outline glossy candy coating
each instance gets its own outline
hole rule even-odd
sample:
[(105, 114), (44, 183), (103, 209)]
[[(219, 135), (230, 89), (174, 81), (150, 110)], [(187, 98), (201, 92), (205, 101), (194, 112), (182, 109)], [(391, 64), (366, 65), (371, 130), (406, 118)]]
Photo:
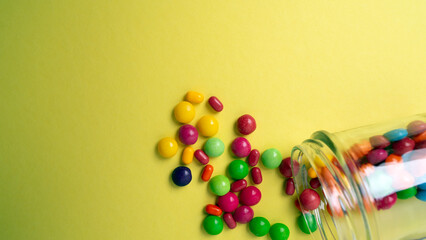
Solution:
[(224, 143), (218, 138), (209, 138), (205, 143), (203, 149), (206, 154), (210, 157), (217, 157), (223, 154), (225, 147)]
[(237, 123), (237, 128), (240, 133), (244, 135), (246, 135), (250, 134), (255, 131), (256, 127), (256, 122), (254, 118), (250, 115), (249, 114), (245, 114), (238, 118)]
[(312, 167), (308, 169), (308, 176), (311, 178), (317, 178), (317, 174), (313, 168)]
[(219, 99), (217, 97), (213, 96), (208, 99), (208, 101), (209, 105), (217, 112), (221, 112), (223, 109), (223, 105)]
[(423, 183), (417, 186), (420, 190), (426, 190), (426, 182), (424, 183)]
[(202, 172), (201, 179), (206, 182), (210, 180), (211, 177), (214, 170), (214, 167), (213, 166), (208, 164), (208, 165), (205, 166)]
[(417, 135), (425, 131), (426, 131), (426, 123), (420, 120), (416, 120), (408, 124), (407, 127), (408, 136), (412, 136)]
[(248, 157), (248, 164), (253, 167), (257, 165), (260, 158), (260, 154), (259, 150), (255, 149), (252, 149)]
[(209, 137), (213, 136), (217, 133), (219, 128), (219, 124), (216, 118), (212, 116), (208, 115), (207, 115), (200, 118), (197, 123), (196, 126), (202, 136)]
[(225, 212), (234, 212), (236, 208), (237, 208), (239, 204), (239, 200), (236, 194), (232, 193), (233, 192), (228, 192), (228, 193), (222, 196), (218, 197), (217, 202), (218, 206)]
[(426, 191), (424, 190), (418, 190), (417, 194), (415, 195), (417, 199), (421, 200), (422, 201), (426, 202)]
[(217, 216), (210, 215), (206, 217), (203, 222), (203, 226), (206, 232), (211, 235), (216, 235), (220, 234), (223, 230), (223, 222), (221, 218)]
[(295, 186), (294, 182), (292, 178), (288, 178), (285, 182), (285, 193), (290, 196), (294, 194), (295, 190)]
[(238, 180), (245, 178), (248, 175), (249, 171), (248, 166), (246, 162), (242, 160), (234, 160), (229, 164), (228, 169), (229, 174), (233, 180)]
[(312, 214), (308, 213), (304, 213), (306, 214), (301, 214), (297, 219), (297, 223), (299, 227), (300, 230), (306, 234), (310, 234), (310, 232), (314, 233), (317, 229), (317, 226), (315, 218)]
[(321, 186), (321, 184), (318, 178), (312, 178), (310, 181), (310, 186), (314, 189), (315, 189)]
[(385, 137), (391, 142), (399, 141), (400, 140), (406, 137), (408, 134), (407, 130), (406, 130), (402, 128), (398, 128), (400, 129), (395, 129), (388, 132), (383, 135)]
[(231, 149), (234, 155), (237, 157), (241, 158), (246, 157), (250, 154), (251, 150), (251, 146), (249, 142), (246, 138), (242, 137), (238, 137), (232, 142), (231, 147)]
[(397, 195), (398, 199), (408, 199), (416, 195), (417, 194), (417, 190), (416, 187), (411, 187), (409, 188), (408, 188), (404, 190), (397, 192)]
[(256, 167), (253, 167), (251, 170), (251, 177), (254, 184), (258, 184), (262, 183), (263, 179), (262, 174), (260, 168)]
[(395, 154), (391, 154), (386, 158), (385, 162), (387, 165), (394, 164), (398, 164), (403, 162), (403, 160), (401, 156)]
[(182, 166), (175, 168), (173, 172), (172, 173), (172, 179), (175, 185), (180, 186), (180, 187), (188, 185), (191, 182), (192, 178), (191, 170), (189, 168)]
[(201, 103), (204, 99), (204, 95), (198, 92), (194, 91), (188, 91), (185, 97), (185, 100), (191, 103), (196, 104)]
[(426, 141), (426, 131), (424, 131), (424, 132), (417, 135), (413, 137), (413, 139), (416, 143), (424, 141)]
[(226, 213), (223, 215), (223, 219), (226, 224), (227, 225), (229, 229), (233, 229), (235, 228), (237, 224), (233, 217), (231, 213)]
[(254, 217), (249, 223), (249, 228), (250, 230), (255, 236), (260, 237), (267, 235), (270, 229), (270, 224), (268, 220), (266, 218), (262, 217)]
[(193, 126), (188, 124), (181, 126), (179, 130), (179, 138), (182, 143), (186, 145), (191, 145), (196, 143), (198, 139), (198, 133), (197, 129)]
[(413, 150), (415, 146), (415, 141), (410, 138), (406, 137), (407, 138), (403, 138), (403, 139), (396, 142), (392, 143), (392, 147), (394, 150), (394, 154), (402, 156), (403, 154)]
[(286, 240), (288, 239), (290, 235), (290, 231), (288, 227), (284, 224), (280, 223), (276, 223), (270, 227), (269, 234), (271, 239), (274, 240)]
[(274, 148), (270, 148), (263, 152), (262, 156), (261, 157), (262, 162), (265, 167), (271, 169), (278, 168), (281, 163), (282, 159), (282, 155), (281, 154), (278, 150)]
[(247, 206), (239, 206), (235, 211), (233, 215), (233, 219), (234, 218), (236, 222), (241, 223), (247, 223), (251, 221), (253, 219), (254, 213), (251, 207)]
[(183, 101), (176, 105), (176, 106), (174, 109), (174, 115), (176, 120), (181, 123), (188, 123), (192, 121), (194, 119), (195, 115), (195, 110), (193, 106), (190, 102), (184, 101)]
[(294, 171), (297, 175), (298, 173), (300, 168), (299, 163), (294, 161), (294, 162), (292, 161), (290, 157), (283, 159), (279, 167), (279, 170), (280, 172), (283, 176), (288, 178), (293, 176), (292, 170), (291, 167), (291, 163), (293, 162), (294, 169)]
[(207, 213), (211, 215), (219, 216), (222, 215), (223, 212), (222, 209), (217, 206), (212, 204), (208, 204), (205, 208), (206, 213)]
[(390, 141), (385, 137), (382, 135), (375, 135), (377, 136), (370, 137), (369, 140), (373, 148), (385, 148), (390, 145)]
[(376, 199), (375, 203), (378, 210), (382, 210), (389, 209), (396, 203), (397, 199), (397, 194), (395, 193), (393, 193), (380, 199)]
[(173, 157), (177, 152), (178, 148), (178, 145), (175, 139), (168, 137), (161, 139), (158, 144), (157, 147), (158, 152), (162, 157), (167, 158)]
[(194, 156), (201, 164), (205, 165), (209, 163), (209, 158), (205, 152), (203, 150), (199, 149), (194, 152)]
[(230, 184), (229, 180), (226, 176), (222, 175), (218, 175), (210, 179), (209, 186), (210, 188), (213, 193), (219, 196), (222, 196), (229, 192), (230, 188)]
[(241, 179), (241, 180), (236, 181), (231, 184), (231, 191), (234, 192), (238, 192), (247, 187), (247, 181), (245, 179)]
[(188, 146), (183, 150), (182, 157), (182, 162), (187, 165), (191, 163), (193, 161), (194, 155), (194, 149), (192, 147)]
[(385, 149), (375, 149), (371, 151), (367, 154), (367, 159), (370, 163), (374, 165), (382, 162), (387, 158), (388, 154)]
[(304, 189), (300, 195), (299, 197), (301, 204), (305, 210), (313, 210), (317, 208), (320, 204), (320, 198), (319, 194), (315, 191), (311, 189)]
[(247, 206), (253, 206), (260, 202), (261, 198), (261, 192), (257, 187), (253, 186), (249, 186), (241, 191), (239, 197), (240, 199), (240, 203)]

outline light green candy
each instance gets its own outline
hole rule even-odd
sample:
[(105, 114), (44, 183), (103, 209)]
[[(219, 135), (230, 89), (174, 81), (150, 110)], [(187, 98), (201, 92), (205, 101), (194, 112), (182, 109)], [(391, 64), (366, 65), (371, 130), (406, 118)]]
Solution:
[(218, 138), (211, 138), (207, 140), (204, 145), (204, 152), (210, 157), (217, 157), (223, 154), (225, 147), (224, 143)]
[(267, 168), (273, 169), (279, 167), (282, 161), (282, 156), (280, 152), (276, 149), (274, 148), (270, 148), (263, 152), (261, 158), (263, 165)]
[(224, 195), (230, 191), (230, 182), (228, 178), (226, 176), (222, 175), (217, 175), (210, 180), (209, 185), (210, 188), (213, 193), (219, 196), (223, 196)]

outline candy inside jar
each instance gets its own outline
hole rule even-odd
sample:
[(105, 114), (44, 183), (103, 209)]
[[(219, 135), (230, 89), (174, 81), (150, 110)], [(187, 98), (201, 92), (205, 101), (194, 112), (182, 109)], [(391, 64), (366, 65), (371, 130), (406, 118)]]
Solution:
[(292, 149), (291, 166), (293, 173), (296, 194), (299, 200), (297, 204), (301, 212), (301, 216), (297, 223), (314, 239), (418, 239), (426, 237), (426, 113), (398, 120), (332, 133), (321, 131), (316, 132), (307, 140)]

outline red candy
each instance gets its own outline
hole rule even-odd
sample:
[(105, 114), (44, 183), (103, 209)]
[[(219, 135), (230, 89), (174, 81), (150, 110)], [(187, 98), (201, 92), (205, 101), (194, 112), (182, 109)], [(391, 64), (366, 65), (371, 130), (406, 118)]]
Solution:
[(398, 194), (394, 193), (389, 195), (381, 199), (376, 199), (376, 206), (378, 210), (383, 210), (391, 208), (395, 203), (397, 199), (397, 195)]
[[(291, 162), (292, 162), (290, 157), (283, 159), (279, 167), (279, 170), (280, 172), (283, 176), (288, 178), (293, 176), (291, 166)], [(298, 162), (293, 162), (294, 168), (296, 175), (298, 172), (300, 167)]]
[(247, 181), (245, 179), (241, 179), (241, 180), (236, 181), (231, 184), (231, 192), (238, 192), (247, 187)]
[(199, 149), (194, 152), (195, 159), (196, 158), (201, 164), (205, 165), (209, 163), (209, 158), (205, 152), (203, 150)]
[(260, 158), (260, 152), (256, 149), (252, 149), (248, 157), (248, 164), (253, 167), (257, 165)]
[(211, 215), (219, 216), (221, 215), (223, 211), (217, 206), (212, 204), (208, 204), (205, 209), (206, 212)]
[(311, 189), (305, 189), (301, 194), (299, 197), (301, 203), (304, 209), (309, 210), (313, 210), (317, 208), (320, 204), (320, 198), (319, 194), (315, 191)]
[(321, 186), (320, 182), (318, 178), (314, 178), (310, 180), (310, 186), (314, 189), (315, 189)]
[(249, 142), (246, 138), (241, 137), (237, 137), (232, 143), (231, 146), (232, 152), (233, 152), (235, 156), (240, 157), (238, 158), (246, 157), (250, 154), (251, 148), (251, 146)]
[(233, 216), (236, 222), (243, 223), (247, 223), (251, 221), (253, 219), (254, 213), (251, 207), (247, 206), (241, 206), (237, 208), (234, 213)]
[(253, 182), (253, 183), (258, 184), (260, 184), (262, 181), (263, 180), (262, 175), (260, 168), (256, 167), (255, 167), (251, 169), (251, 175)]
[(256, 122), (254, 118), (250, 115), (246, 114), (239, 117), (239, 119), (237, 121), (237, 127), (239, 132), (244, 135), (247, 135), (255, 131), (256, 127)]
[(415, 146), (415, 141), (407, 137), (399, 141), (393, 143), (392, 145), (393, 151), (394, 149), (394, 154), (402, 156), (405, 153), (413, 150)]
[(223, 196), (218, 197), (217, 202), (218, 206), (225, 212), (233, 212), (238, 207), (239, 203), (238, 197), (233, 193), (231, 192), (229, 192)]
[(203, 170), (202, 175), (201, 177), (204, 182), (209, 181), (212, 175), (214, 169), (212, 165), (206, 165)]
[(419, 149), (426, 148), (426, 140), (421, 142), (416, 143), (415, 148), (415, 149)]
[(239, 196), (241, 204), (248, 206), (252, 206), (255, 205), (260, 202), (261, 198), (261, 193), (259, 189), (257, 187), (253, 186), (249, 186), (241, 191)]
[(223, 105), (217, 97), (213, 96), (208, 99), (208, 102), (210, 105), (215, 111), (220, 112), (223, 110)]
[[(301, 212), (302, 212), (299, 201), (298, 200), (297, 198), (295, 201), (295, 205), (297, 209)], [(303, 213), (307, 213), (309, 212), (305, 210), (304, 212), (303, 210)]]
[(233, 217), (231, 213), (226, 213), (223, 215), (223, 219), (226, 224), (227, 225), (229, 229), (234, 229), (236, 226), (237, 225), (236, 222)]
[(292, 195), (293, 195), (295, 191), (295, 187), (294, 182), (292, 178), (288, 178), (285, 182), (285, 192), (286, 194), (291, 196)]

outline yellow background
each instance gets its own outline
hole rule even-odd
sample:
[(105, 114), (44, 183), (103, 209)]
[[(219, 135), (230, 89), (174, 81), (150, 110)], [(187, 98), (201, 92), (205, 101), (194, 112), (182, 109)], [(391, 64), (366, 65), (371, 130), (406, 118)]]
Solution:
[[(219, 137), (228, 145), (235, 136), (233, 125), (240, 114), (251, 113), (256, 119), (259, 127), (249, 138), (253, 146), (261, 150), (274, 146), (287, 156), (293, 146), (309, 136), (315, 130), (326, 129), (332, 132), (392, 118), (425, 112), (426, 93), (426, 1), (292, 1), (288, 0), (248, 1), (72, 1), (0, 1), (0, 239), (255, 239), (243, 225), (232, 231), (226, 229), (220, 236), (209, 237), (201, 229), (204, 206), (215, 199), (207, 190), (207, 185), (199, 180), (201, 166), (195, 161), (190, 166), (194, 176), (193, 182), (185, 188), (174, 188), (169, 179), (171, 171), (179, 164), (179, 154), (170, 159), (160, 159), (155, 151), (157, 141), (166, 136), (174, 136), (178, 128), (172, 117), (172, 109), (190, 89), (201, 91), (206, 96), (217, 95), (226, 107), (217, 117), (220, 122)], [(295, 222), (297, 213), (293, 206), (293, 197), (283, 196), (282, 179), (276, 171), (263, 169), (264, 181), (260, 186), (264, 198), (254, 209), (256, 215), (267, 217), (272, 223), (283, 222), (289, 226), (292, 239), (308, 238), (297, 229)], [(232, 157), (227, 153), (212, 161), (217, 173), (223, 174)], [(196, 120), (209, 111), (205, 102), (196, 107)]]

